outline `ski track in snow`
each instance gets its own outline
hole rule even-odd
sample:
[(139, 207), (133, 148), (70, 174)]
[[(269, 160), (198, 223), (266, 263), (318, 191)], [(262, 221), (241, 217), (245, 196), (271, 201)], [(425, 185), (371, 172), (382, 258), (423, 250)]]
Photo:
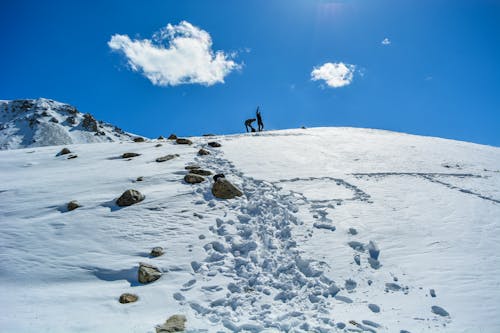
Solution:
[[(344, 291), (355, 292), (356, 282), (349, 280), (344, 287), (343, 281), (335, 281), (323, 274), (328, 264), (306, 256), (298, 250), (292, 231), (293, 226), (304, 225), (294, 214), (299, 210), (298, 205), (306, 205), (312, 214), (322, 222), (313, 224), (315, 228), (329, 233), (335, 229), (323, 208), (331, 207), (332, 203), (339, 205), (344, 201), (357, 201), (369, 204), (371, 198), (368, 193), (340, 178), (318, 177), (284, 179), (274, 182), (263, 181), (246, 176), (224, 157), (220, 150), (211, 149), (211, 155), (195, 158), (195, 163), (205, 169), (223, 173), (243, 190), (245, 197), (231, 201), (219, 200), (200, 188), (196, 192), (201, 195), (209, 207), (220, 209), (224, 213), (210, 230), (219, 240), (207, 242), (204, 247), (206, 254), (205, 260), (191, 263), (194, 272), (192, 280), (187, 281), (184, 288), (173, 296), (179, 303), (214, 324), (221, 324), (227, 329), (234, 332), (246, 331), (257, 332), (267, 329), (298, 332), (332, 332), (346, 327), (351, 331), (375, 332), (379, 329), (385, 330), (383, 323), (375, 324), (369, 320), (362, 320), (363, 324), (353, 320), (348, 323), (334, 321), (336, 307), (342, 306), (338, 301), (348, 304), (354, 303), (351, 298), (338, 294)], [(284, 195), (279, 185), (284, 183), (315, 180), (330, 181), (353, 192), (353, 197), (345, 199), (319, 200), (307, 199), (303, 194), (292, 191)], [(409, 286), (391, 282), (385, 284), (385, 292), (409, 292)], [(365, 252), (366, 245), (359, 242), (349, 242), (358, 244), (360, 249), (350, 244), (354, 252)], [(449, 316), (441, 319), (432, 319), (435, 325), (444, 325), (450, 322)], [(199, 291), (207, 295), (205, 301), (199, 301)], [(371, 269), (382, 269), (376, 259)], [(191, 298), (189, 290), (196, 290)]]

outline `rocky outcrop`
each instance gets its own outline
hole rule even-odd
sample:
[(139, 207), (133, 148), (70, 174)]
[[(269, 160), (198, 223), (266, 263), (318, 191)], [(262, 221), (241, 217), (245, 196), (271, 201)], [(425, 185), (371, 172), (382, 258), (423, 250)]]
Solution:
[[(205, 178), (199, 175), (191, 173), (187, 173), (189, 174), (185, 175), (184, 180), (186, 183), (193, 184), (200, 183), (206, 180), (205, 179)], [(194, 171), (196, 170), (192, 170), (190, 171)]]
[(218, 178), (213, 185), (212, 190), (212, 194), (216, 197), (222, 199), (231, 199), (243, 195), (243, 193), (236, 187), (225, 178)]
[(179, 155), (177, 154), (170, 154), (168, 155), (167, 155), (160, 157), (156, 159), (156, 162), (163, 162), (173, 159), (177, 157), (179, 157)]
[(183, 315), (174, 315), (170, 317), (169, 317), (165, 323), (156, 327), (156, 333), (166, 333), (181, 332), (185, 331), (185, 324), (187, 320), (185, 316)]
[(141, 283), (145, 284), (153, 282), (159, 279), (162, 275), (161, 271), (156, 267), (152, 265), (145, 263), (140, 263), (140, 265), (138, 271), (138, 281)]
[(75, 200), (71, 201), (67, 204), (67, 210), (70, 211), (74, 210), (82, 206)]
[(185, 166), (186, 171), (187, 170), (191, 170), (200, 169), (200, 166), (196, 165), (189, 165)]
[(176, 140), (177, 138), (178, 137), (174, 134), (170, 134), (168, 138), (166, 139), (171, 140)]
[(158, 257), (164, 254), (164, 249), (161, 247), (155, 247), (151, 250), (150, 255), (152, 257)]
[(177, 144), (181, 144), (190, 145), (192, 144), (192, 141), (188, 139), (182, 138), (177, 138), (176, 141)]
[(190, 170), (190, 173), (199, 175), (203, 176), (207, 176), (212, 175), (212, 172), (208, 170), (200, 169), (192, 169), (194, 170)]
[(134, 294), (126, 293), (125, 293), (121, 295), (119, 299), (119, 302), (123, 304), (136, 302), (138, 300), (138, 296)]
[(142, 137), (136, 137), (132, 140), (137, 143), (144, 142), (145, 142), (145, 139)]
[(221, 144), (217, 142), (213, 141), (215, 142), (208, 142), (208, 145), (211, 147), (218, 148), (216, 147), (221, 147)]
[(89, 131), (98, 132), (98, 125), (96, 120), (91, 114), (87, 113), (83, 115), (82, 127), (88, 130)]
[(144, 200), (145, 196), (138, 191), (133, 189), (130, 189), (126, 191), (117, 199), (116, 204), (121, 207), (128, 206), (135, 204)]
[(139, 156), (142, 154), (130, 152), (126, 152), (128, 153), (123, 153), (121, 157), (124, 158), (130, 158)]
[(198, 152), (198, 155), (201, 156), (209, 155), (211, 153), (207, 150), (202, 148), (202, 150), (201, 148)]
[(63, 148), (56, 156), (67, 155), (65, 154), (69, 154), (72, 152), (67, 148)]

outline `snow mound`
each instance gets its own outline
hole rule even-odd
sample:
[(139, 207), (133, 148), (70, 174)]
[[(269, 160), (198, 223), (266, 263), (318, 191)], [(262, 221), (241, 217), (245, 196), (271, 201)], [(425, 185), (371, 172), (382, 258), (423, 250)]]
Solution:
[(0, 101), (0, 150), (33, 147), (86, 143), (122, 141), (131, 139), (132, 135), (115, 126), (96, 120), (89, 114), (82, 114), (74, 106), (47, 99), (42, 98), (38, 99), (27, 99), (7, 101)]
[[(172, 141), (136, 143), (100, 143), (68, 146), (77, 159), (56, 156), (60, 148), (46, 147), (0, 152), (0, 292), (8, 302), (0, 318), (0, 332), (152, 332), (173, 314), (186, 317), (186, 332), (462, 332), (499, 332), (498, 301), (500, 297), (500, 244), (497, 239), (500, 229), (500, 149), (462, 142), (365, 129), (341, 128), (318, 128), (215, 137), (223, 146), (215, 149), (207, 144), (214, 138), (194, 137), (191, 145), (180, 145)], [(211, 190), (214, 183), (211, 175), (198, 185), (183, 182), (187, 165), (196, 165), (215, 174), (223, 173), (244, 195), (228, 200), (215, 198)], [(128, 207), (119, 207), (115, 200), (130, 187), (143, 193), (146, 199)], [(154, 265), (162, 277), (143, 285), (138, 279), (139, 265)], [(126, 292), (139, 296), (135, 303), (121, 304), (118, 298)], [(81, 206), (69, 212), (65, 205), (75, 199)], [(162, 247), (162, 256), (151, 256), (151, 248)], [(166, 155), (177, 156), (160, 164), (155, 160)], [(120, 158), (126, 151), (141, 154), (131, 158)], [(210, 151), (210, 155), (198, 156), (201, 147)]]

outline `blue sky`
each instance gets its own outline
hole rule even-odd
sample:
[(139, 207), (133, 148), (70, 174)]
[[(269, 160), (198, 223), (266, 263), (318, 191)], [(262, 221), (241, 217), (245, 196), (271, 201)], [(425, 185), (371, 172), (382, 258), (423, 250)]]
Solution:
[(97, 118), (117, 125), (125, 130), (150, 137), (175, 133), (179, 135), (226, 134), (244, 131), (243, 121), (254, 115), (255, 108), (260, 104), (266, 129), (280, 129), (304, 126), (347, 126), (376, 128), (449, 138), (500, 146), (500, 1), (422, 0), (415, 1), (265, 0), (239, 1), (227, 0), (123, 1), (2, 1), (0, 27), (0, 99), (46, 97), (75, 105), (80, 111), (93, 113)]

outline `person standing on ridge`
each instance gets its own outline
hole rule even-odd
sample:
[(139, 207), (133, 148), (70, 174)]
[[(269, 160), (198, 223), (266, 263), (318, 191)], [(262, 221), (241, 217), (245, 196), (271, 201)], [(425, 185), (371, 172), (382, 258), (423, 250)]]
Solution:
[(247, 119), (245, 122), (246, 132), (249, 132), (249, 126), (251, 130), (251, 132), (255, 132), (255, 128), (253, 128), (252, 123), (257, 119), (253, 118), (250, 118), (252, 119)]
[(257, 107), (256, 116), (258, 124), (258, 130), (259, 132), (263, 130), (264, 126), (262, 120), (261, 114), (259, 110), (259, 107)]

